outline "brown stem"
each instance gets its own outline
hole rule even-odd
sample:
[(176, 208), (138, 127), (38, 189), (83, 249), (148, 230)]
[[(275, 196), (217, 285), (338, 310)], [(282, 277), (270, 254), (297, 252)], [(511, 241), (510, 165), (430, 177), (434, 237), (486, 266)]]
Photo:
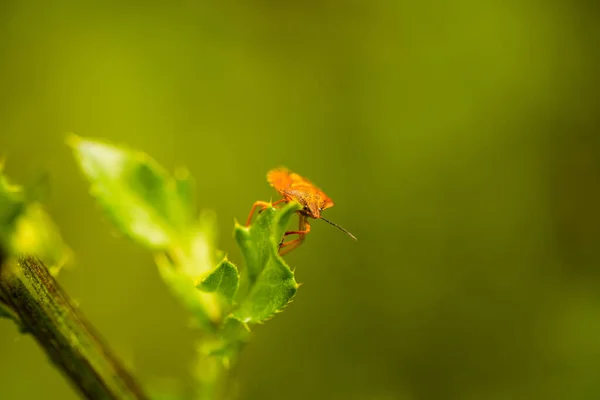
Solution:
[(132, 399), (139, 400), (148, 398), (141, 389), (108, 348), (51, 275), (41, 261), (32, 257), (21, 257), (15, 262), (7, 261), (0, 270), (0, 295), (4, 303), (14, 312), (21, 324), (24, 331), (31, 333), (46, 352), (55, 365), (60, 368), (85, 398), (92, 399)]

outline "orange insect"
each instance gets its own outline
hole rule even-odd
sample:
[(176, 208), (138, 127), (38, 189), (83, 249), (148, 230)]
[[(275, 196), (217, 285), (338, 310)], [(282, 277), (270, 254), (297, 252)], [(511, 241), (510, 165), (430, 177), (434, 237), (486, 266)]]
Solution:
[(264, 201), (258, 201), (254, 203), (247, 220), (246, 226), (250, 225), (252, 217), (257, 207), (262, 207), (259, 212), (270, 206), (295, 201), (301, 204), (304, 208), (296, 212), (299, 214), (299, 227), (297, 231), (285, 231), (284, 237), (290, 235), (298, 235), (298, 238), (287, 242), (282, 239), (279, 248), (279, 254), (284, 255), (297, 247), (303, 243), (306, 234), (310, 232), (310, 225), (307, 218), (320, 219), (330, 224), (339, 229), (355, 240), (358, 240), (354, 235), (338, 225), (320, 216), (322, 211), (333, 206), (333, 201), (320, 189), (305, 178), (284, 168), (271, 169), (267, 174), (267, 180), (271, 186), (275, 188), (284, 198), (277, 201), (272, 204)]

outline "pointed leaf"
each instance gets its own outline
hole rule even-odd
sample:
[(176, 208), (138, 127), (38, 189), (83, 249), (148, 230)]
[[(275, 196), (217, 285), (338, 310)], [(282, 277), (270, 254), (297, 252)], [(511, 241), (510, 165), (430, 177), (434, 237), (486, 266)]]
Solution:
[(82, 139), (73, 135), (69, 140), (82, 171), (91, 184), (91, 192), (103, 207), (106, 213), (122, 233), (145, 246), (154, 249), (164, 249), (178, 240), (179, 233), (185, 230), (193, 219), (192, 184), (187, 174), (183, 174), (176, 180), (157, 163), (145, 153), (97, 141)]
[(259, 276), (271, 257), (272, 251), (272, 230), (271, 226), (274, 221), (276, 212), (275, 208), (271, 207), (262, 211), (254, 222), (250, 227), (246, 227), (236, 224), (234, 231), (235, 239), (242, 250), (246, 265), (246, 273), (251, 285), (255, 283)]
[(201, 282), (197, 287), (204, 292), (214, 292), (220, 295), (228, 305), (230, 305), (239, 287), (239, 274), (236, 266), (232, 263), (225, 259), (206, 277)]
[(186, 169), (176, 169), (174, 176), (168, 173), (158, 163), (142, 152), (101, 142), (72, 137), (70, 141), (82, 171), (91, 184), (91, 192), (102, 206), (108, 216), (122, 233), (155, 252), (157, 264), (162, 278), (173, 293), (194, 316), (197, 325), (208, 331), (212, 331), (222, 318), (220, 299), (213, 294), (196, 289), (199, 278), (205, 276), (215, 265), (214, 233), (216, 224), (214, 214), (204, 211), (196, 221), (195, 206), (195, 183)]
[(295, 294), (298, 286), (294, 278), (294, 274), (286, 263), (278, 254), (278, 247), (290, 219), (301, 206), (297, 203), (291, 203), (279, 210), (270, 207), (260, 213), (255, 222), (248, 228), (237, 225), (235, 229), (235, 237), (243, 253), (249, 275), (249, 290), (245, 298), (240, 301), (239, 307), (232, 315), (243, 323), (260, 323), (270, 318), (288, 304)]

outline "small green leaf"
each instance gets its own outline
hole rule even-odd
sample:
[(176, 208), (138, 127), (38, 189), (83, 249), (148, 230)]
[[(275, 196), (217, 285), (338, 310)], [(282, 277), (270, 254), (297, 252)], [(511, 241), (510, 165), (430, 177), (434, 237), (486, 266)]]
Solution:
[(34, 254), (44, 262), (52, 273), (56, 274), (65, 263), (71, 254), (70, 250), (63, 241), (57, 228), (40, 203), (36, 201), (29, 199), (27, 195), (28, 191), (20, 186), (10, 184), (0, 171), (0, 250), (8, 256), (23, 254)]
[(187, 229), (193, 219), (193, 185), (188, 174), (180, 173), (177, 179), (173, 177), (145, 153), (97, 141), (82, 139), (73, 135), (68, 141), (73, 149), (82, 171), (91, 184), (91, 192), (103, 207), (109, 217), (122, 233), (143, 245), (152, 249), (165, 249), (179, 240), (179, 234)]
[(236, 224), (234, 232), (235, 239), (242, 250), (246, 263), (246, 269), (247, 277), (251, 285), (255, 283), (271, 256), (272, 239), (271, 225), (273, 222), (276, 211), (273, 207), (264, 210), (250, 227), (246, 227)]
[(51, 218), (39, 203), (33, 202), (28, 204), (26, 208), (16, 222), (10, 245), (13, 254), (34, 254), (42, 260), (48, 268), (52, 275), (57, 275), (60, 270), (67, 262), (71, 255), (71, 250), (64, 242), (57, 228)]
[(225, 259), (206, 277), (198, 284), (197, 288), (205, 292), (215, 292), (221, 296), (225, 300), (226, 304), (230, 305), (239, 287), (239, 274), (236, 266), (227, 260)]
[(249, 277), (249, 287), (246, 297), (240, 300), (239, 308), (233, 312), (233, 316), (243, 323), (260, 323), (270, 318), (288, 304), (296, 293), (298, 285), (290, 268), (278, 254), (278, 247), (290, 219), (301, 206), (297, 203), (290, 203), (280, 210), (270, 207), (261, 212), (255, 222), (249, 228), (237, 225), (235, 229), (235, 237), (242, 251), (246, 264)]

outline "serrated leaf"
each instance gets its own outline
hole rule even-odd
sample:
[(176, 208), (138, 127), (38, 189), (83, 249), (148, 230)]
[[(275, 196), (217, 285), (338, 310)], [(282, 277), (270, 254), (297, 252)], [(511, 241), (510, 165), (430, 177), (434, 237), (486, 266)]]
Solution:
[(91, 184), (91, 192), (103, 207), (107, 215), (122, 233), (143, 245), (152, 249), (164, 249), (178, 241), (180, 233), (186, 230), (193, 219), (194, 208), (192, 191), (193, 185), (188, 174), (178, 174), (177, 180), (145, 153), (97, 141), (83, 139), (73, 136), (69, 140), (82, 171)]
[(197, 288), (205, 292), (216, 293), (230, 306), (239, 286), (239, 274), (236, 266), (227, 260), (223, 260), (215, 269), (198, 284)]
[(243, 323), (260, 323), (270, 318), (288, 304), (296, 293), (298, 285), (290, 268), (278, 254), (278, 246), (290, 219), (301, 206), (297, 203), (291, 203), (278, 210), (272, 207), (263, 210), (249, 228), (237, 225), (235, 229), (235, 237), (242, 251), (246, 264), (249, 277), (249, 290), (245, 298), (240, 300), (240, 306), (234, 311), (233, 316)]

